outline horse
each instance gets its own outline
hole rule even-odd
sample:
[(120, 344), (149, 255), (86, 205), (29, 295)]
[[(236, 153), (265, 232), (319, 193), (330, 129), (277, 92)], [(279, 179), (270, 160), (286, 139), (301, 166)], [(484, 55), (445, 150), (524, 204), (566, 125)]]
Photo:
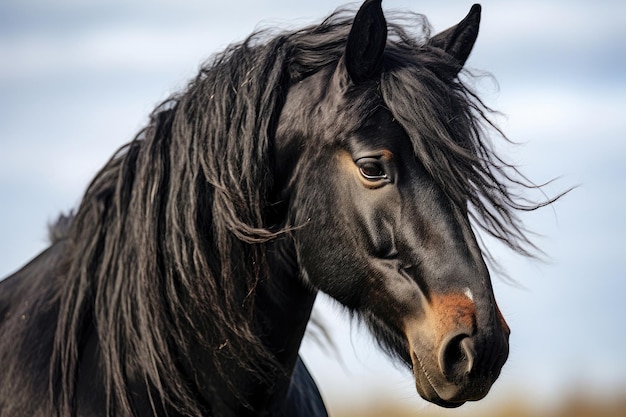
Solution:
[(151, 114), (149, 124), (115, 153), (90, 183), (78, 207), (52, 225), (50, 246), (0, 285), (0, 416), (327, 416), (323, 400), (298, 352), (318, 292), (331, 296), (369, 329), (382, 349), (412, 373), (419, 396), (442, 407), (454, 407), (486, 397), (508, 357), (509, 328), (494, 299), (487, 256), (477, 232), (484, 231), (519, 253), (528, 254), (533, 246), (519, 212), (541, 206), (518, 197), (517, 186), (536, 187), (493, 149), (491, 133), (506, 137), (491, 120), (493, 112), (468, 85), (471, 74), (463, 69), (478, 36), (481, 8), (475, 4), (463, 21), (433, 36), (425, 17), (415, 29), (405, 18), (387, 22), (380, 0), (366, 0), (356, 12), (341, 8), (316, 26), (269, 34), (260, 30), (212, 57), (182, 91), (160, 104)]

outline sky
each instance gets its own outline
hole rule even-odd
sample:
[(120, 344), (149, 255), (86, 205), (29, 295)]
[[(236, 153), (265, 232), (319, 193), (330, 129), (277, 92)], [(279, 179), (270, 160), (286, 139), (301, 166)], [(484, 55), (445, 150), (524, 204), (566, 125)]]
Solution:
[[(550, 207), (522, 216), (546, 254), (544, 262), (522, 259), (497, 246), (489, 248), (510, 276), (510, 281), (494, 273), (493, 280), (498, 303), (512, 330), (510, 358), (490, 395), (480, 403), (488, 404), (513, 393), (524, 393), (530, 402), (554, 402), (580, 391), (597, 396), (626, 393), (626, 312), (625, 245), (626, 227), (626, 27), (626, 3), (567, 1), (484, 1), (480, 36), (467, 65), (477, 73), (487, 72), (494, 77), (480, 77), (475, 86), (488, 105), (500, 111), (499, 125), (519, 146), (502, 146), (503, 153), (537, 184), (556, 178), (544, 191), (551, 196), (574, 185), (578, 187)], [(0, 8), (0, 277), (9, 275), (46, 247), (46, 224), (77, 205), (89, 181), (117, 148), (128, 142), (145, 123), (151, 110), (195, 75), (201, 63), (233, 41), (240, 41), (258, 27), (293, 28), (319, 21), (343, 3), (329, 0), (301, 3), (280, 0), (248, 1), (208, 1), (170, 0), (149, 1), (2, 0)], [(411, 375), (382, 356), (371, 339), (332, 302), (321, 296), (318, 314), (329, 329), (337, 352), (306, 339), (301, 352), (331, 407), (349, 399), (365, 405), (382, 397), (422, 405), (415, 392)], [(384, 10), (409, 10), (426, 14), (437, 33), (461, 20), (470, 8), (471, 2), (384, 0)]]

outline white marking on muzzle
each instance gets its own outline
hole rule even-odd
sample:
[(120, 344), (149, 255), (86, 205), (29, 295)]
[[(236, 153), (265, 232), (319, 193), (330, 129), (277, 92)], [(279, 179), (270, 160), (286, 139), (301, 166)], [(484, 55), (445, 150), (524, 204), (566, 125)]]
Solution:
[(472, 301), (474, 301), (473, 293), (471, 292), (470, 288), (466, 288), (464, 292), (465, 295)]

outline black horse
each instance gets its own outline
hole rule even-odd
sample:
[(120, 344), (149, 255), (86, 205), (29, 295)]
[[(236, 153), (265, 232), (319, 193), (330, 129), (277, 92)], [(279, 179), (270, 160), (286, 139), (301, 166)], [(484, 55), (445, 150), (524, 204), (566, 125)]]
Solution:
[(380, 0), (366, 0), (353, 20), (346, 11), (337, 12), (319, 25), (270, 37), (259, 33), (213, 57), (183, 92), (166, 101), (153, 112), (149, 125), (109, 161), (90, 184), (78, 209), (54, 226), (51, 247), (0, 285), (0, 416), (314, 416), (327, 415), (315, 384), (297, 354), (318, 290), (330, 295), (368, 325), (383, 349), (412, 369), (418, 393), (427, 400), (448, 408), (485, 397), (508, 357), (508, 328), (494, 300), (489, 274), (473, 228), (478, 226), (522, 254), (533, 248), (516, 212), (541, 206), (527, 203), (513, 191), (519, 186), (535, 187), (492, 151), (485, 132), (500, 133), (489, 120), (490, 113), (459, 75), (479, 32), (480, 6), (474, 6), (463, 22), (431, 38), (426, 22), (419, 35), (384, 19)]

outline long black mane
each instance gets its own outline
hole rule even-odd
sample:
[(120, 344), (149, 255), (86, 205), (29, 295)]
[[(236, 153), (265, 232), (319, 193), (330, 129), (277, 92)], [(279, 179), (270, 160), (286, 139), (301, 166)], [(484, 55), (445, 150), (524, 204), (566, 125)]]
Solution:
[[(276, 223), (268, 212), (273, 202), (273, 137), (287, 92), (293, 84), (318, 71), (336, 65), (343, 52), (354, 13), (341, 10), (314, 27), (272, 35), (261, 31), (212, 58), (183, 92), (162, 103), (152, 114), (149, 125), (107, 163), (89, 186), (66, 237), (57, 238), (64, 246), (65, 281), (56, 298), (60, 308), (50, 375), (52, 399), (59, 407), (60, 415), (71, 415), (80, 351), (92, 325), (101, 344), (108, 409), (120, 415), (131, 414), (129, 367), (138, 373), (161, 403), (152, 406), (174, 409), (183, 415), (200, 415), (205, 405), (197, 402), (196, 390), (218, 388), (193, 386), (194, 375), (185, 359), (193, 357), (193, 348), (199, 345), (213, 354), (205, 362), (235, 394), (239, 388), (229, 369), (234, 366), (266, 382), (283, 372), (258, 338), (254, 323), (263, 318), (253, 317), (256, 285), (268, 277), (267, 244), (292, 225)], [(375, 92), (410, 136), (416, 156), (454, 202), (462, 207), (468, 205), (476, 224), (520, 253), (527, 253), (530, 244), (515, 212), (538, 207), (517, 198), (513, 191), (518, 185), (534, 187), (493, 152), (484, 132), (494, 131), (487, 109), (464, 82), (452, 76), (458, 64), (425, 42), (430, 30), (424, 18), (413, 14), (409, 20), (422, 22), (412, 33), (399, 24), (390, 23), (391, 35), (387, 45), (384, 72)]]

